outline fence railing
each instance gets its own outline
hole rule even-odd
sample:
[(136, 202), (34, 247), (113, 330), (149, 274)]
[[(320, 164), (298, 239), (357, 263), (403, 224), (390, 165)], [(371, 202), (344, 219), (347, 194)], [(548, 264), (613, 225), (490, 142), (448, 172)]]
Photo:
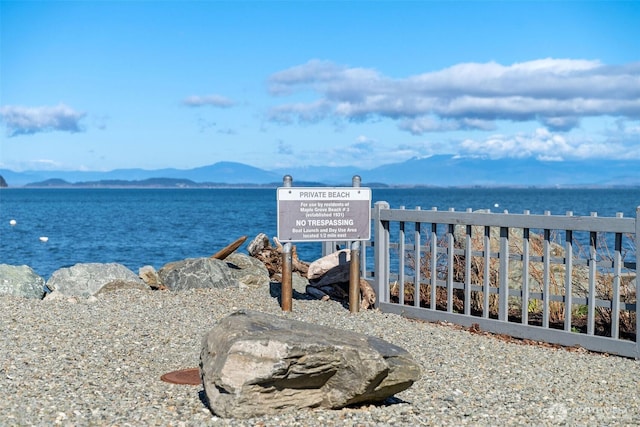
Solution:
[(426, 210), (391, 209), (387, 202), (377, 202), (372, 210), (373, 241), (367, 244), (370, 253), (373, 248), (373, 263), (367, 263), (366, 251), (362, 251), (361, 268), (377, 292), (379, 310), (430, 321), (443, 321), (519, 338), (540, 341), (640, 359), (640, 342), (637, 337), (640, 321), (637, 311), (637, 296), (640, 292), (640, 284), (636, 278), (640, 232), (640, 206), (635, 218), (587, 216), (574, 216), (569, 211), (566, 216), (500, 213)]

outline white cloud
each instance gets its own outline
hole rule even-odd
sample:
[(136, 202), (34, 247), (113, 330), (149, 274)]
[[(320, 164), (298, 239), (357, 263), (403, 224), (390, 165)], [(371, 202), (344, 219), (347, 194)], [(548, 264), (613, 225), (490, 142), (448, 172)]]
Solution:
[(48, 159), (34, 159), (30, 160), (16, 161), (10, 163), (0, 162), (0, 168), (5, 168), (10, 169), (16, 172), (19, 172), (31, 170), (62, 170), (71, 168), (71, 165), (66, 165), (57, 161)]
[(346, 151), (356, 156), (368, 156), (372, 154), (376, 146), (375, 142), (370, 140), (364, 141), (358, 141), (350, 146), (346, 147)]
[(544, 128), (538, 128), (532, 133), (519, 133), (515, 135), (495, 135), (482, 139), (476, 139), (468, 138), (459, 145), (460, 154), (464, 155), (481, 156), (496, 158), (508, 157), (517, 158), (535, 157), (540, 159), (551, 160), (583, 159), (595, 157), (617, 159), (630, 159), (640, 157), (640, 146), (637, 140), (633, 141), (614, 137), (610, 137), (604, 140), (598, 140), (587, 138), (579, 138), (552, 132)]
[(623, 137), (637, 138), (640, 137), (640, 121), (630, 121), (622, 119), (618, 119), (616, 122), (616, 133)]
[(214, 95), (196, 96), (198, 95), (189, 96), (183, 100), (183, 104), (187, 106), (192, 107), (210, 106), (222, 108), (228, 108), (236, 104), (230, 99), (221, 95), (213, 94)]
[(426, 132), (446, 131), (469, 130), (494, 130), (496, 126), (492, 121), (471, 118), (455, 119), (449, 119), (441, 120), (436, 117), (425, 117), (410, 119), (404, 119), (399, 122), (398, 126), (400, 129), (408, 131), (415, 135), (420, 135)]
[(552, 130), (569, 130), (577, 126), (582, 118), (607, 116), (640, 119), (640, 62), (618, 66), (608, 66), (596, 61), (548, 58), (505, 66), (494, 62), (460, 64), (441, 70), (395, 80), (370, 69), (353, 68), (316, 60), (273, 74), (268, 82), (271, 94), (284, 95), (310, 90), (316, 94), (316, 99), (308, 102), (276, 105), (271, 111), (270, 118), (279, 122), (290, 123), (301, 121), (315, 122), (326, 118), (361, 121), (379, 117), (397, 120), (400, 129), (416, 134), (428, 132), (475, 129), (492, 130), (497, 120), (518, 121), (537, 121)]
[(330, 104), (322, 100), (310, 104), (300, 103), (288, 105), (284, 105), (271, 109), (268, 115), (269, 120), (285, 124), (289, 124), (293, 122), (296, 117), (300, 122), (315, 123), (327, 117), (330, 112)]
[(53, 131), (80, 132), (82, 129), (79, 122), (87, 114), (83, 112), (78, 112), (63, 104), (51, 107), (47, 106), (33, 107), (14, 106), (10, 105), (0, 107), (0, 121), (4, 122), (10, 137), (22, 135)]

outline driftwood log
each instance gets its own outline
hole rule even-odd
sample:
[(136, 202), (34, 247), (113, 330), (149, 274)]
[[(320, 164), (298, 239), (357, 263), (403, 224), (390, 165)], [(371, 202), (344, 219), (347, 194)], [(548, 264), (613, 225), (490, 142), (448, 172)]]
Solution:
[(210, 257), (221, 260), (223, 260), (226, 258), (240, 247), (246, 240), (248, 236), (242, 236), (235, 241), (219, 251), (215, 254)]
[[(256, 258), (262, 262), (268, 270), (270, 278), (275, 281), (282, 281), (282, 255), (284, 250), (283, 246), (275, 236), (273, 239), (276, 247), (272, 247), (267, 236), (261, 233), (254, 240), (248, 247), (248, 251), (251, 256)], [(296, 247), (292, 245), (292, 271), (301, 273), (305, 278), (308, 270), (309, 264), (299, 259), (297, 254)]]
[(360, 289), (362, 298), (360, 304), (360, 309), (366, 309), (373, 308), (375, 304), (376, 300), (376, 296), (375, 292), (367, 280), (361, 277), (360, 282)]

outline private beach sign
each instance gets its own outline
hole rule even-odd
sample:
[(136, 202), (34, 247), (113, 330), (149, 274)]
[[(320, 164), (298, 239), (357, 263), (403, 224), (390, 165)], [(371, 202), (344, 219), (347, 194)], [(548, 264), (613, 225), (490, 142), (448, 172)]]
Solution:
[(316, 187), (280, 187), (277, 193), (278, 239), (282, 242), (327, 241), (345, 240), (350, 241), (369, 240), (371, 227), (371, 189), (364, 187), (334, 187), (330, 188)]

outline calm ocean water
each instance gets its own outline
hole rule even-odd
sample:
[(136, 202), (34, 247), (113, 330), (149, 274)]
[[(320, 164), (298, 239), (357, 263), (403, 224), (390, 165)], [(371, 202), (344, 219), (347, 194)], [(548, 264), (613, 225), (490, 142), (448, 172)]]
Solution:
[[(240, 236), (247, 235), (250, 240), (261, 232), (275, 237), (277, 228), (276, 189), (1, 189), (0, 194), (0, 263), (29, 266), (46, 279), (57, 269), (83, 262), (119, 262), (136, 272), (141, 266), (150, 265), (159, 268), (168, 262), (193, 257), (210, 256)], [(570, 210), (576, 215), (588, 215), (594, 211), (600, 216), (614, 216), (621, 211), (625, 217), (633, 217), (640, 202), (640, 189), (480, 189), (372, 189), (372, 202), (385, 200), (394, 208), (400, 207), (430, 209), (435, 206), (440, 210), (490, 209), (495, 212), (521, 213), (528, 209), (533, 215), (547, 212), (563, 215)], [(297, 244), (300, 259), (311, 261), (321, 256), (320, 243)], [(47, 242), (39, 241), (42, 236), (49, 237)], [(10, 225), (11, 220), (17, 221), (14, 226)]]

